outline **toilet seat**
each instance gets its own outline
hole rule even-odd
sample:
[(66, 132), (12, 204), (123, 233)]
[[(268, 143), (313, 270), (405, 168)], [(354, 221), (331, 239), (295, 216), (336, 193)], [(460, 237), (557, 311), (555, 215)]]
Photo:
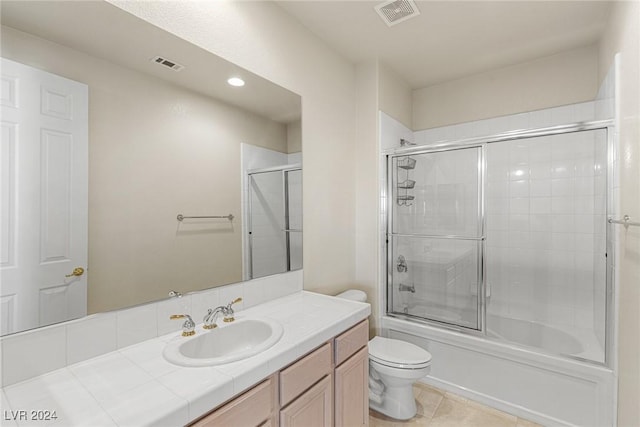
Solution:
[(404, 341), (376, 336), (369, 343), (369, 356), (371, 360), (385, 366), (400, 369), (422, 369), (431, 365), (431, 354), (427, 351), (413, 344)]

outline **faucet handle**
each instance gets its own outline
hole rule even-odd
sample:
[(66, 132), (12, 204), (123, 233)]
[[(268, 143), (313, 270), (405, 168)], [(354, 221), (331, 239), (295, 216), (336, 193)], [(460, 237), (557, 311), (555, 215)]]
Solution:
[(232, 305), (242, 301), (242, 297), (238, 297), (227, 305), (223, 311), (224, 316), (223, 321), (229, 323), (229, 322), (233, 322), (235, 320), (234, 315), (234, 311), (232, 307), (231, 308)]
[(195, 334), (195, 323), (189, 314), (178, 314), (176, 315), (172, 315), (171, 314), (170, 319), (179, 319), (186, 318), (186, 319), (182, 326), (183, 330), (182, 332), (182, 336), (191, 336)]

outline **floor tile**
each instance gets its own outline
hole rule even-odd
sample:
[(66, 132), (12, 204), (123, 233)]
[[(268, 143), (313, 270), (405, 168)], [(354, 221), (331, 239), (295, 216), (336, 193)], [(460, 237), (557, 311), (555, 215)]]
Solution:
[(443, 391), (425, 384), (418, 383), (413, 386), (413, 393), (416, 400), (417, 412), (416, 417), (405, 421), (395, 420), (370, 409), (370, 427), (543, 427), (539, 425), (493, 408), (451, 393)]
[(543, 427), (542, 425), (520, 418), (517, 419), (516, 427)]
[(444, 397), (444, 393), (436, 389), (432, 388), (418, 388), (420, 392), (416, 399), (418, 403), (419, 410), (418, 413), (430, 419), (432, 418)]

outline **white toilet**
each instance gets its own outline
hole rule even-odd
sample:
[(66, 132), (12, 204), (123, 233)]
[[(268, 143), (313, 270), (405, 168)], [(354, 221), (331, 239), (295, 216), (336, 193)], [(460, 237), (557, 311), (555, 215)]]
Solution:
[[(403, 420), (409, 419), (415, 416), (417, 410), (412, 388), (413, 383), (427, 375), (430, 371), (431, 361), (431, 354), (425, 350), (413, 344), (404, 341), (376, 336), (369, 343), (369, 403), (371, 408), (392, 418)], [(336, 296), (338, 297), (362, 302), (366, 302), (366, 293), (356, 290), (349, 290)]]

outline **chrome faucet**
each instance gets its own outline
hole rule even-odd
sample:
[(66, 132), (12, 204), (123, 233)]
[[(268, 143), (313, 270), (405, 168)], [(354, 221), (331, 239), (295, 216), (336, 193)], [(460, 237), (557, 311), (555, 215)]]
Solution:
[(410, 285), (399, 284), (399, 291), (402, 292), (408, 292), (415, 293), (415, 286), (414, 284)]
[(397, 271), (401, 273), (403, 272), (407, 272), (408, 268), (406, 260), (404, 256), (403, 255), (399, 255), (397, 259), (396, 267)]
[(203, 328), (206, 329), (213, 329), (217, 327), (216, 319), (225, 307), (221, 306), (214, 309), (209, 308), (207, 314), (204, 316), (203, 321), (204, 323)]
[(186, 319), (182, 326), (183, 330), (182, 332), (182, 336), (191, 336), (195, 334), (195, 323), (189, 314), (180, 314), (178, 315), (172, 315), (171, 314), (170, 319), (179, 319), (186, 318)]
[(207, 313), (203, 319), (204, 323), (203, 328), (208, 329), (213, 329), (217, 327), (216, 319), (220, 313), (222, 313), (224, 322), (232, 322), (235, 320), (234, 315), (234, 311), (232, 305), (242, 301), (242, 298), (238, 297), (225, 306), (219, 306), (214, 309), (209, 308)]

